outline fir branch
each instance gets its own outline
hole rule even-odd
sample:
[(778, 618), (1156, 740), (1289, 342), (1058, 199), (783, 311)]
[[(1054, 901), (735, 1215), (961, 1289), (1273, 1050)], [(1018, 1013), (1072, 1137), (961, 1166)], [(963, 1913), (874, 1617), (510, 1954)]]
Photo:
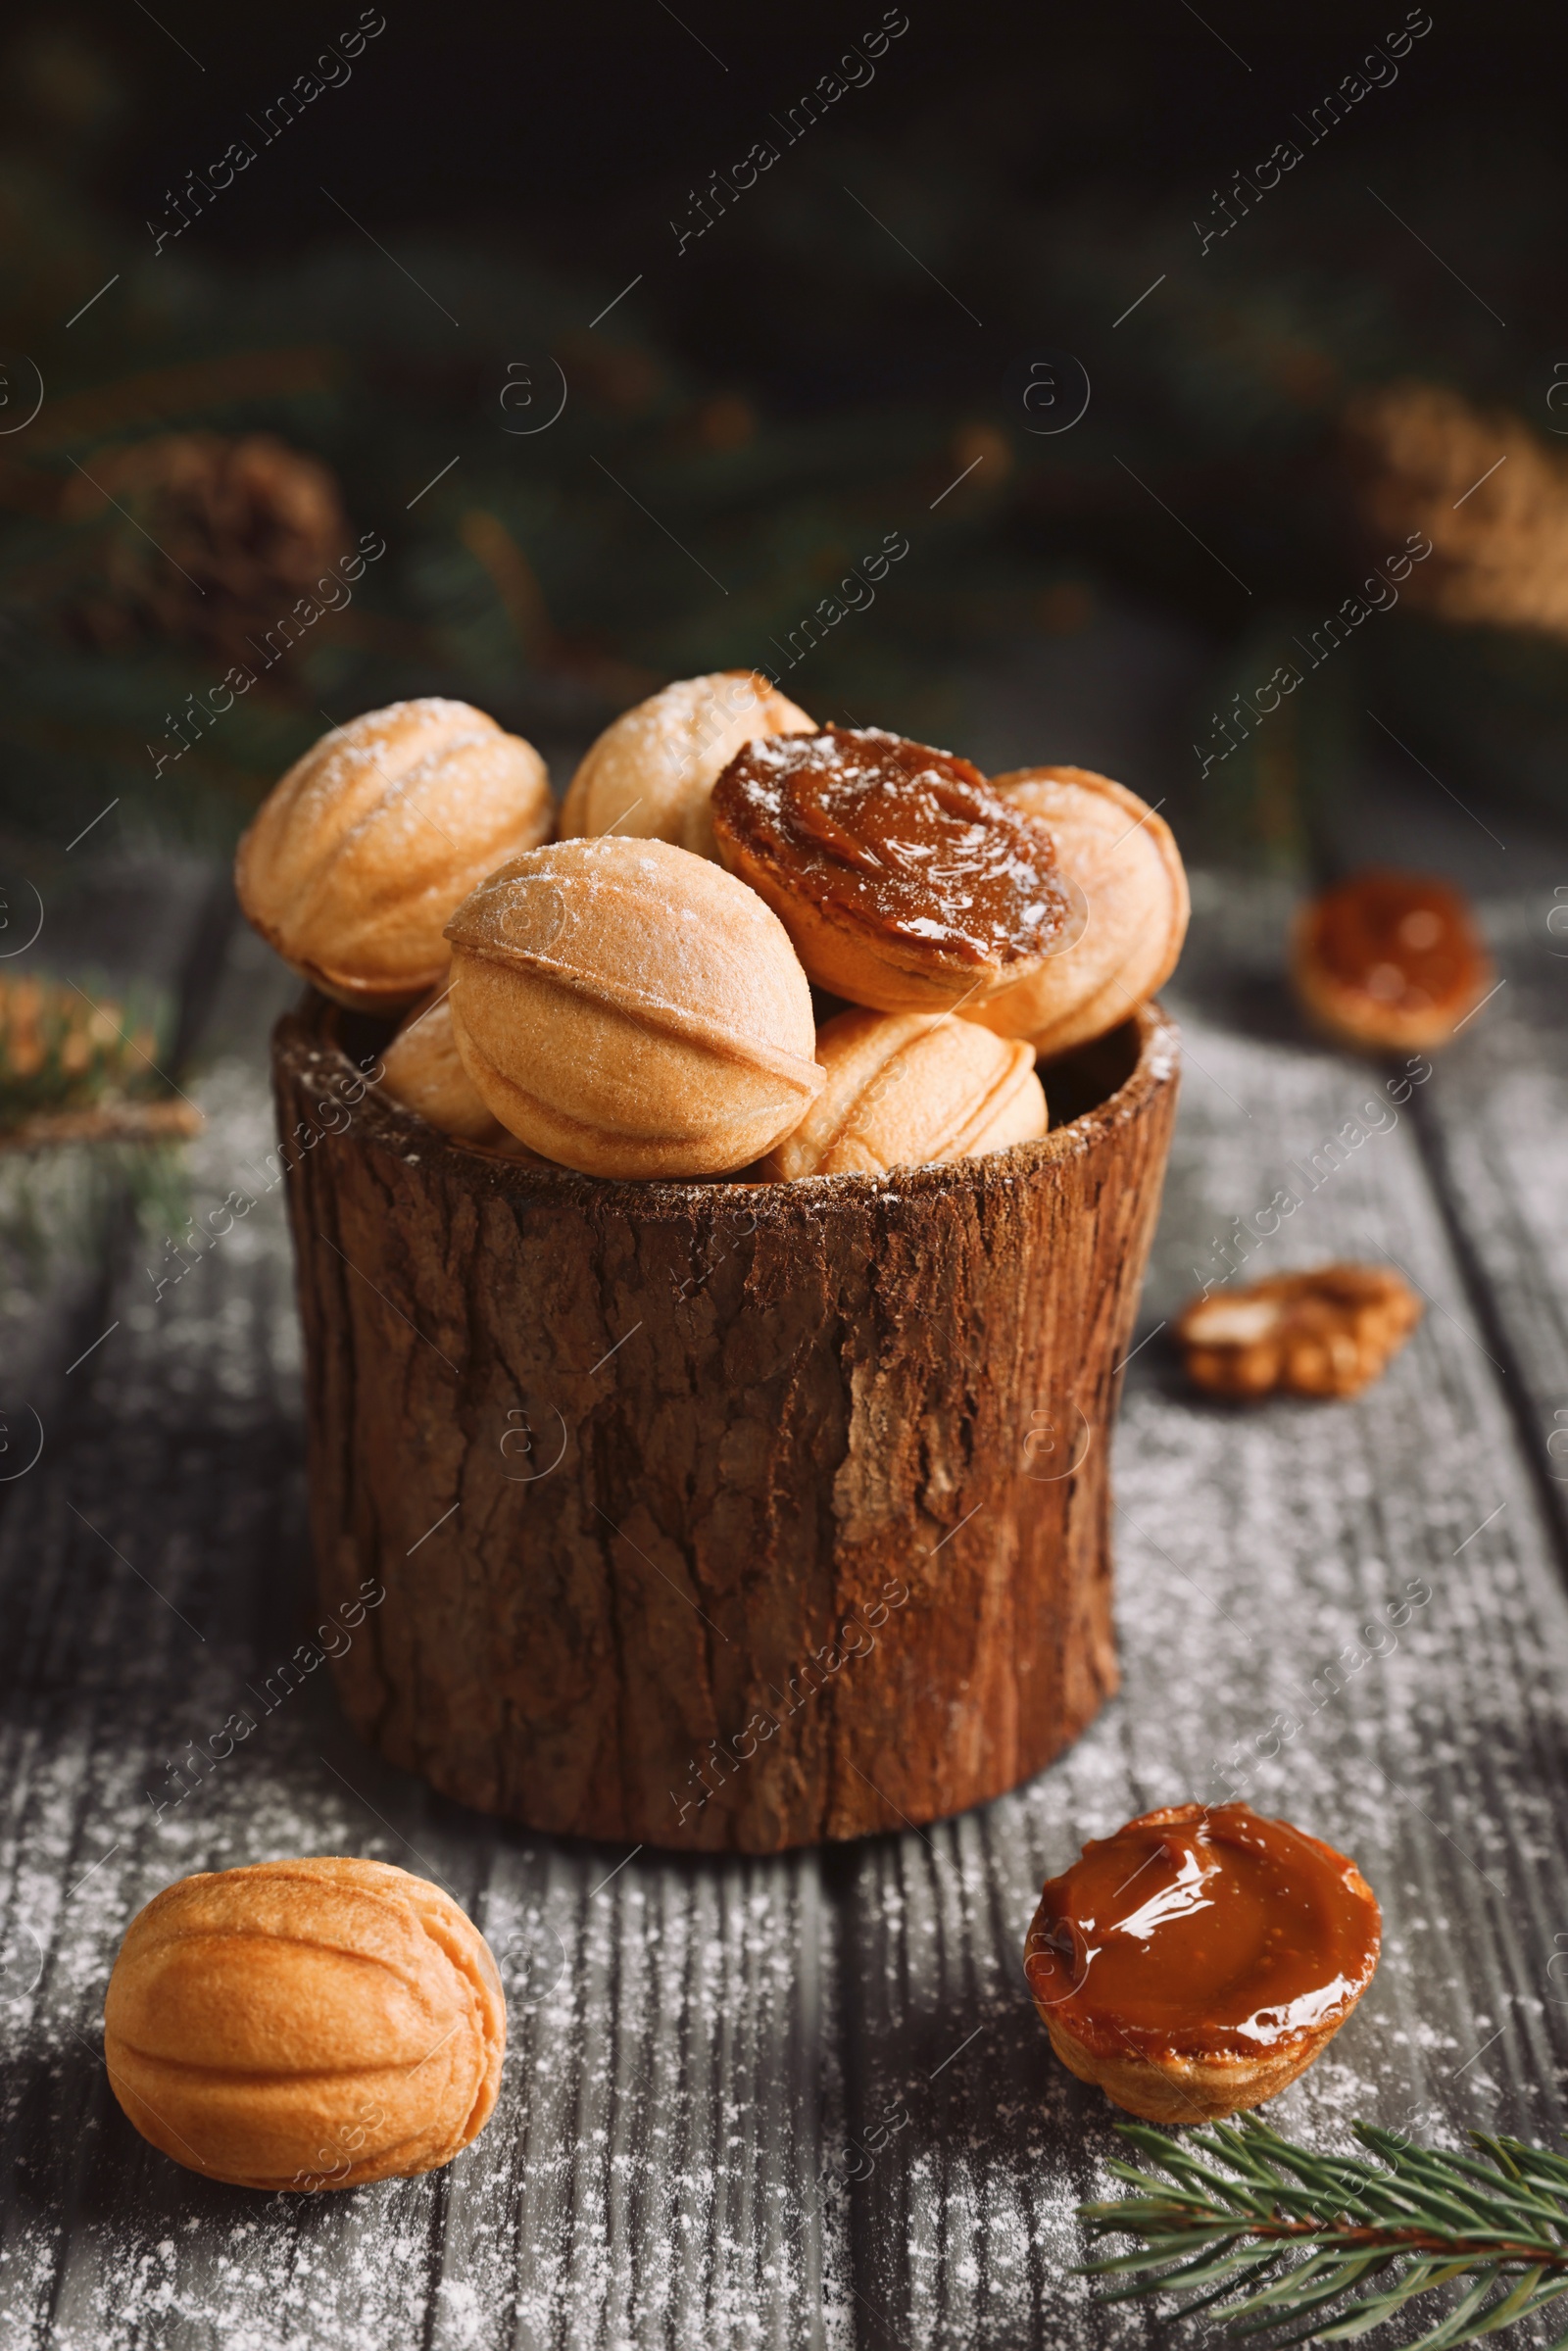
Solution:
[[(1512, 2138), (1472, 2134), (1473, 2155), (1415, 2148), (1394, 2133), (1357, 2122), (1352, 2130), (1374, 2160), (1316, 2154), (1250, 2117), (1181, 2135), (1139, 2124), (1119, 2128), (1144, 2159), (1143, 2169), (1117, 2160), (1109, 2169), (1137, 2193), (1077, 2208), (1092, 2244), (1119, 2234), (1144, 2240), (1134, 2251), (1086, 2264), (1081, 2274), (1119, 2281), (1102, 2299), (1119, 2301), (1161, 2292), (1181, 2293), (1177, 2316), (1212, 2309), (1243, 2334), (1293, 2327), (1284, 2342), (1357, 2338), (1426, 2295), (1463, 2281), (1466, 2291), (1408, 2350), (1449, 2351), (1538, 2314), (1568, 2291), (1568, 2158)], [(1549, 2351), (1568, 2351), (1568, 2334), (1559, 2334)]]

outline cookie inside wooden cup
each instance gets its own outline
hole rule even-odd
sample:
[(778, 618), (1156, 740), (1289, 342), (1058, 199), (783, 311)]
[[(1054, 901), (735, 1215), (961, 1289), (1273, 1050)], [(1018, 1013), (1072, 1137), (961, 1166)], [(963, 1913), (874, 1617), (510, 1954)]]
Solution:
[(1029, 974), (1058, 948), (1072, 910), (1049, 828), (994, 792), (969, 760), (879, 730), (829, 728), (814, 734), (776, 735), (748, 743), (724, 769), (713, 790), (710, 816), (721, 860), (778, 913), (810, 979), (852, 1004), (886, 1011), (971, 1007)]

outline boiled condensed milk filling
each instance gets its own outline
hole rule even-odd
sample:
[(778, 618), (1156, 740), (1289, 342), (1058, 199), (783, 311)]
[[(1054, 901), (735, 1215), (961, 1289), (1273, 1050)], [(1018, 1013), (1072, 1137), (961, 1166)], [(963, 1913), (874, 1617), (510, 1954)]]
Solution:
[(1070, 1870), (1046, 1885), (1024, 1964), (1037, 1999), (1082, 2046), (1107, 2056), (1250, 2056), (1331, 2024), (1348, 2011), (1374, 1972), (1379, 1942), (1378, 1907), (1351, 1863), (1311, 1837), (1238, 1803), (1208, 1809), (1193, 1805), (1145, 1816), (1104, 1839), (1092, 1840)]

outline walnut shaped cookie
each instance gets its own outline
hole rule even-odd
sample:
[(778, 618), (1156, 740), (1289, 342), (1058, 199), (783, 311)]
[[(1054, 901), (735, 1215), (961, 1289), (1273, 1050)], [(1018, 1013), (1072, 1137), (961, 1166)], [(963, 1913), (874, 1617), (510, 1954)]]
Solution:
[(211, 2179), (266, 2190), (338, 2188), (442, 2168), (482, 2131), (498, 2095), (506, 2034), (504, 1990), (488, 1944), (458, 1905), (432, 1883), (391, 1866), (346, 1857), (309, 1857), (194, 1875), (160, 1892), (130, 1923), (106, 1991), (104, 2052), (111, 2090), (135, 2129), (171, 2159)]

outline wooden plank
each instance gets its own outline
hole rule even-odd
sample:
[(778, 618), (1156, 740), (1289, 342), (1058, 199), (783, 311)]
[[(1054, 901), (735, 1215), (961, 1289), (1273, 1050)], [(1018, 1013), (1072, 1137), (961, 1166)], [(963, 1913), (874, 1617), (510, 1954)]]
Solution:
[(826, 2012), (825, 1925), (817, 1859), (715, 1862), (694, 1869), (645, 1853), (605, 1884), (614, 1857), (576, 1854), (502, 1832), (484, 1920), (513, 1978), (520, 1949), (539, 1976), (536, 1996), (520, 1986), (510, 2001), (513, 2040), (499, 2113), (479, 2144), (453, 2169), (433, 2344), (544, 2346), (569, 2342), (810, 2345), (821, 2340), (825, 2249), (819, 2210), (796, 2228), (833, 2104), (819, 2057), (832, 2024)]
[(1487, 904), (1481, 910), (1501, 985), (1444, 1056), (1421, 1103), (1423, 1134), (1490, 1344), (1504, 1364), (1522, 1441), (1538, 1466), (1543, 1492), (1568, 1555), (1568, 889), (1544, 880), (1528, 896)]
[[(1057, 1767), (1015, 1796), (921, 1835), (762, 1864), (633, 1858), (496, 1830), (376, 1764), (346, 1733), (320, 1675), (268, 1712), (230, 1759), (198, 1775), (186, 1740), (208, 1740), (306, 1632), (296, 1325), (276, 1191), (158, 1298), (142, 1252), (122, 1268), (79, 1419), (7, 1497), (0, 1520), (8, 1806), (0, 1848), (11, 2046), (0, 2123), (12, 2190), (0, 2215), (0, 2313), (7, 2345), (264, 2351), (285, 2344), (486, 2351), (504, 2345), (1098, 2343), (1128, 2330), (1087, 2311), (1071, 2204), (1100, 2182), (1109, 2110), (1057, 2067), (1024, 1994), (1018, 1958), (1040, 1880), (1089, 1836), (1168, 1795), (1216, 1792), (1215, 1759), (1251, 1772), (1246, 1792), (1356, 1851), (1386, 1903), (1385, 1967), (1351, 2026), (1280, 2109), (1290, 2126), (1332, 2136), (1354, 2111), (1451, 2132), (1469, 2124), (1557, 2129), (1568, 2014), (1547, 1972), (1564, 1913), (1563, 1697), (1568, 1623), (1540, 1491), (1452, 1248), (1454, 1192), (1481, 1198), (1473, 1168), (1435, 1197), (1408, 1110), (1357, 1146), (1256, 1258), (1260, 1270), (1381, 1243), (1437, 1301), (1387, 1381), (1359, 1404), (1232, 1413), (1185, 1395), (1157, 1331), (1235, 1216), (1250, 1216), (1368, 1094), (1363, 1070), (1304, 1046), (1277, 982), (1280, 907), (1257, 892), (1205, 903), (1211, 948), (1183, 973), (1192, 1050), (1179, 1150), (1117, 1449), (1124, 1694)], [(333, 2199), (261, 2199), (191, 2180), (143, 2147), (109, 2099), (94, 2045), (104, 1979), (127, 1916), (180, 1871), (333, 1846), (401, 1861), (445, 1879), (492, 1935), (507, 1966), (514, 2048), (496, 2121), (448, 2175)], [(194, 1156), (200, 1207), (250, 1182), (270, 1140), (258, 1057), (284, 982), (245, 934), (233, 942), (200, 1094), (213, 1120)], [(1522, 1038), (1513, 1092), (1497, 1078), (1482, 1171), (1508, 1172), (1538, 1259), (1553, 1217), (1550, 1170), (1518, 1136), (1535, 1049)], [(1509, 1349), (1536, 1277), (1518, 1243), (1494, 1285)]]
[[(197, 1222), (234, 1191), (259, 1197), (176, 1280), (169, 1252), (139, 1249), (121, 1267), (72, 1432), (13, 1492), (0, 1521), (0, 1607), (19, 1632), (0, 1658), (7, 1684), (0, 1751), (10, 1796), (0, 1850), (15, 2044), (24, 2051), (0, 2111), (1, 2154), (18, 2184), (0, 2219), (0, 2334), (9, 2346), (253, 2351), (309, 2343), (355, 2351), (616, 2343), (816, 2344), (845, 2290), (834, 2208), (814, 2191), (822, 2144), (842, 2134), (832, 2052), (833, 1925), (816, 1855), (711, 1867), (558, 1843), (493, 1826), (379, 1764), (343, 1725), (321, 1671), (285, 1695), (275, 1671), (312, 1632), (300, 1454), (298, 1337), (280, 1189), (262, 1191), (271, 1127), (262, 1059), (270, 1016), (293, 987), (247, 933), (234, 940), (197, 1088), (211, 1120), (191, 1154)], [(338, 2196), (260, 2198), (178, 2171), (138, 2139), (109, 2095), (99, 2054), (102, 1992), (122, 1929), (139, 1905), (177, 1875), (299, 1851), (338, 1850), (391, 1860), (443, 1881), (491, 1935), (507, 1970), (513, 2043), (497, 2117), (450, 2173)], [(239, 1708), (256, 1724), (216, 1763), (210, 1747)]]
[[(1562, 1782), (1568, 1610), (1535, 1479), (1469, 1301), (1411, 1120), (1363, 1109), (1380, 1077), (1304, 1041), (1278, 983), (1281, 906), (1259, 892), (1205, 906), (1213, 945), (1186, 968), (1176, 1007), (1191, 1045), (1176, 1153), (1115, 1454), (1123, 1693), (1056, 1769), (978, 1814), (851, 1854), (845, 1965), (850, 2131), (862, 2140), (898, 2107), (908, 2113), (851, 2195), (863, 2342), (1112, 2342), (1130, 2322), (1091, 2310), (1067, 2268), (1083, 2255), (1070, 2213), (1114, 2145), (1108, 2105), (1057, 2066), (1025, 1996), (1019, 1957), (1040, 1883), (1093, 1837), (1153, 1803), (1240, 1792), (1340, 1844), (1359, 1858), (1386, 1909), (1385, 1959), (1372, 1990), (1324, 2058), (1274, 2109), (1283, 2127), (1328, 2141), (1356, 2114), (1450, 2135), (1472, 2125), (1545, 2132), (1562, 2128), (1568, 2015), (1548, 1979), (1568, 1837)], [(1187, 1393), (1159, 1333), (1237, 1216), (1249, 1219), (1358, 1111), (1366, 1138), (1252, 1256), (1259, 1273), (1337, 1254), (1392, 1253), (1432, 1297), (1424, 1324), (1383, 1383), (1355, 1404), (1232, 1410)]]

